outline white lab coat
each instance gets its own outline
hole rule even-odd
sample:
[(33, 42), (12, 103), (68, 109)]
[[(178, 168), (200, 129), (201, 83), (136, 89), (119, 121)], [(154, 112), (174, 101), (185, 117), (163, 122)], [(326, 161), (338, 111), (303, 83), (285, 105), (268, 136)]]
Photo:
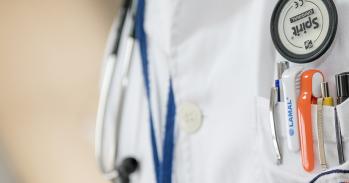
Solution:
[[(158, 144), (162, 144), (169, 80), (172, 76), (176, 104), (177, 108), (186, 103), (196, 104), (203, 116), (201, 127), (195, 132), (191, 133), (182, 128), (177, 116), (176, 124), (173, 180), (177, 183), (245, 183), (258, 182), (269, 183), (308, 182), (322, 172), (318, 166), (313, 173), (306, 173), (301, 166), (300, 153), (288, 152), (282, 126), (279, 130), (282, 134), (281, 143), (284, 163), (278, 167), (275, 163), (269, 125), (269, 92), (275, 78), (275, 63), (284, 60), (275, 50), (270, 35), (270, 18), (277, 0), (146, 0), (145, 26), (148, 42), (152, 103), (158, 139)], [(151, 150), (147, 104), (141, 67), (138, 43), (132, 62), (129, 88), (126, 95), (119, 150), (119, 159), (129, 156), (135, 156), (140, 162), (140, 170), (131, 177), (134, 183), (151, 183), (155, 181)], [(334, 0), (338, 11), (339, 21), (336, 39), (328, 53), (316, 62), (304, 66), (311, 68), (319, 68), (329, 82), (331, 95), (335, 96), (334, 74), (349, 70), (349, 24), (347, 18), (349, 10), (349, 0)], [(325, 108), (325, 119), (329, 119), (325, 140), (327, 157), (331, 169), (349, 170), (349, 162), (338, 168), (332, 108)], [(344, 111), (349, 110), (349, 102), (345, 102), (338, 109), (343, 131), (346, 158), (349, 159), (349, 113)], [(316, 180), (322, 182), (332, 182), (349, 181), (349, 173), (333, 173)]]

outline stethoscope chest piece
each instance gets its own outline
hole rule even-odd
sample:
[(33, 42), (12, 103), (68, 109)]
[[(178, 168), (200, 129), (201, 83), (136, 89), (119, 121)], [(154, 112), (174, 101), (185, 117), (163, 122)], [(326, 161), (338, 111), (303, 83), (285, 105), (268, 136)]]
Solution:
[(338, 18), (336, 8), (332, 0), (279, 0), (274, 10), (271, 21), (271, 34), (275, 47), (282, 56), (292, 62), (299, 63), (309, 63), (321, 57), (330, 47), (334, 39), (336, 34)]
[(139, 163), (136, 159), (132, 157), (128, 157), (123, 160), (120, 166), (118, 166), (117, 171), (118, 171), (120, 183), (129, 183), (130, 181), (130, 175), (136, 171), (139, 167)]

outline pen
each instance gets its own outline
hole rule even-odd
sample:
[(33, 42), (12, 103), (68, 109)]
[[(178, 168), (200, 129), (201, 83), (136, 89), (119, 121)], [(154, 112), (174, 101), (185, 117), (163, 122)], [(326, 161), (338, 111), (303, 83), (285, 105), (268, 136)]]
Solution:
[(300, 77), (303, 70), (303, 68), (301, 67), (295, 67), (288, 69), (283, 73), (282, 78), (282, 84), (284, 107), (285, 118), (286, 126), (285, 124), (286, 129), (288, 149), (293, 152), (298, 152), (300, 147), (298, 126), (297, 101), (297, 99), (299, 94), (300, 86)]
[(285, 62), (281, 62), (277, 63), (277, 78), (275, 81), (275, 87), (271, 88), (270, 100), (269, 109), (270, 124), (272, 140), (275, 152), (276, 164), (279, 165), (282, 163), (282, 155), (280, 151), (280, 147), (279, 143), (278, 136), (276, 129), (275, 113), (275, 109), (276, 103), (281, 101), (282, 86), (281, 82), (281, 78), (283, 73), (288, 67), (288, 62), (283, 61)]
[(326, 106), (334, 106), (334, 102), (332, 97), (330, 97), (329, 90), (328, 82), (325, 82), (321, 83), (321, 91), (323, 99), (323, 105)]
[(329, 93), (328, 82), (322, 82), (320, 86), (321, 88), (321, 90), (322, 98), (318, 98), (317, 103), (317, 135), (318, 139), (317, 143), (319, 151), (319, 156), (320, 164), (323, 170), (327, 169), (327, 165), (326, 158), (324, 142), (324, 133), (323, 114), (323, 106), (333, 106), (333, 98), (329, 96)]
[[(349, 96), (349, 83), (348, 85), (349, 79), (349, 74), (348, 72), (344, 72), (346, 73), (343, 73), (336, 75), (336, 79), (337, 99), (337, 105), (338, 105), (345, 101)], [(340, 122), (338, 118), (337, 110), (335, 107), (335, 125), (336, 133), (337, 147), (339, 162), (339, 164), (343, 164), (345, 161), (343, 149), (342, 135), (341, 132)]]
[(346, 73), (343, 73), (336, 75), (336, 79), (337, 95), (337, 104), (340, 104), (346, 100), (349, 96), (349, 72), (344, 72)]
[(277, 79), (275, 81), (275, 87), (277, 90), (277, 102), (281, 102), (282, 100), (282, 82), (281, 78), (282, 80), (282, 75), (286, 69), (287, 70), (289, 67), (289, 63), (285, 61), (277, 63)]
[(270, 122), (269, 120), (271, 131), (272, 140), (275, 152), (276, 164), (279, 165), (282, 163), (282, 156), (280, 151), (280, 147), (279, 143), (278, 136), (276, 129), (275, 113), (275, 109), (276, 103), (281, 101), (281, 95), (282, 91), (281, 90), (282, 86), (281, 81), (282, 74), (288, 67), (288, 62), (281, 62), (277, 63), (277, 78), (275, 81), (275, 87), (272, 87), (271, 90), (270, 97), (269, 112)]

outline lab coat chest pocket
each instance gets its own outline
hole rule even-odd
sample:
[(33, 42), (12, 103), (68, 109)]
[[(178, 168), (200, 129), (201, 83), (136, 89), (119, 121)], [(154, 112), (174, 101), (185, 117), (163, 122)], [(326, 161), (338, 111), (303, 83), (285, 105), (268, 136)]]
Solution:
[[(325, 107), (323, 108), (325, 152), (329, 169), (323, 172), (319, 163), (317, 144), (316, 113), (316, 105), (312, 105), (313, 137), (314, 146), (315, 169), (310, 173), (305, 171), (302, 166), (300, 152), (293, 152), (288, 149), (286, 135), (286, 124), (287, 125), (283, 103), (276, 104), (275, 113), (276, 128), (280, 150), (282, 155), (282, 164), (278, 165), (276, 163), (276, 154), (272, 138), (272, 131), (270, 126), (269, 107), (269, 100), (262, 97), (256, 97), (257, 123), (257, 152), (259, 159), (257, 168), (260, 173), (258, 174), (260, 182), (277, 183), (283, 182), (284, 183), (323, 182), (344, 182), (349, 181), (349, 166), (348, 162), (338, 167), (338, 161), (334, 122), (334, 107)], [(349, 119), (349, 112), (343, 112), (349, 110), (349, 101), (338, 106), (338, 116), (340, 120)], [(349, 153), (349, 144), (348, 140), (349, 134), (349, 125), (343, 124), (342, 126), (344, 145), (344, 155)], [(338, 170), (343, 173), (336, 172), (332, 173), (330, 171)], [(347, 159), (349, 158), (347, 154)]]

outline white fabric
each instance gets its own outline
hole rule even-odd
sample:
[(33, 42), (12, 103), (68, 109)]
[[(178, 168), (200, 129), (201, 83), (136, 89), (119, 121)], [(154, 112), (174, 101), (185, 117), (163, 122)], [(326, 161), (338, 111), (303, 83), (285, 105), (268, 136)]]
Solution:
[[(148, 38), (148, 47), (151, 76), (151, 83), (153, 110), (157, 129), (158, 143), (162, 142), (163, 130), (166, 108), (169, 76), (173, 79), (175, 99), (177, 106), (188, 102), (197, 105), (203, 114), (203, 124), (197, 133), (187, 133), (179, 128), (179, 123), (176, 124), (175, 150), (173, 180), (177, 183), (249, 183), (253, 182), (278, 183), (308, 182), (320, 172), (320, 168), (310, 174), (302, 169), (299, 153), (291, 153), (284, 149), (284, 164), (280, 166), (274, 165), (273, 152), (268, 125), (268, 100), (270, 89), (273, 83), (275, 63), (284, 59), (276, 53), (271, 39), (269, 26), (271, 15), (277, 0), (147, 0), (146, 6), (145, 27)], [(130, 87), (127, 93), (119, 152), (120, 158), (132, 155), (140, 161), (141, 169), (132, 176), (132, 181), (138, 183), (155, 183), (151, 151), (148, 116), (138, 47), (137, 47), (131, 70)], [(336, 40), (328, 54), (315, 63), (308, 64), (307, 68), (320, 68), (329, 82), (331, 95), (335, 96), (334, 75), (340, 72), (349, 71), (349, 26), (347, 18), (349, 14), (349, 0), (334, 0), (338, 10), (339, 20)], [(330, 148), (328, 154), (331, 168), (349, 168), (348, 162), (341, 167), (335, 167), (336, 148), (334, 140), (334, 131), (329, 135), (326, 148)], [(349, 133), (344, 131), (345, 151), (349, 160)], [(349, 109), (348, 105), (340, 109), (341, 116)], [(348, 117), (340, 117), (342, 123), (349, 123)], [(324, 178), (318, 181), (329, 182), (334, 179)], [(286, 142), (282, 140), (281, 146), (286, 147)], [(344, 125), (347, 130), (349, 125)]]

